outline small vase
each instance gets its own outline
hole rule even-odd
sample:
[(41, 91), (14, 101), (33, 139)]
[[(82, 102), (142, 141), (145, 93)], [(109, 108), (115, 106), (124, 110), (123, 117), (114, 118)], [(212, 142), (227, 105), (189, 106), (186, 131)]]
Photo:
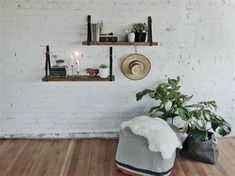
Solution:
[(146, 40), (146, 33), (144, 32), (136, 32), (135, 35), (135, 42), (145, 42)]
[(99, 76), (102, 78), (107, 78), (109, 75), (109, 68), (99, 68)]
[(130, 33), (126, 34), (128, 35), (128, 42), (134, 42), (135, 40), (135, 33)]

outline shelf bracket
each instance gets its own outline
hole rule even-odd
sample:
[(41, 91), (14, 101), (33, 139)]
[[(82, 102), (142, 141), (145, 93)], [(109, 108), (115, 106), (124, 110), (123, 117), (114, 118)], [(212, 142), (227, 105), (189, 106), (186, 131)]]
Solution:
[(152, 41), (152, 19), (150, 15), (148, 18), (148, 41), (150, 46), (152, 46), (153, 42)]
[(87, 18), (87, 44), (90, 45), (91, 40), (92, 42), (91, 31), (91, 15), (88, 15)]
[(112, 69), (113, 65), (113, 48), (111, 47), (109, 48), (110, 52), (110, 57), (109, 70), (109, 80), (112, 81), (113, 79), (112, 80), (112, 75), (113, 67)]
[(49, 45), (47, 45), (46, 48), (46, 54), (45, 69), (45, 78), (47, 82), (48, 80), (48, 70), (50, 73), (51, 68), (50, 57)]

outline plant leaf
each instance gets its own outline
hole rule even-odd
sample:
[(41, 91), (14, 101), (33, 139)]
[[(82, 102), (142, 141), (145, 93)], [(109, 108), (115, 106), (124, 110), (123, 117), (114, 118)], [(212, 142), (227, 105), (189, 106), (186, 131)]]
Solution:
[(136, 94), (136, 100), (138, 101), (142, 99), (144, 95), (145, 97), (145, 95), (153, 92), (155, 91), (150, 89), (146, 89)]
[(189, 127), (190, 122), (191, 124), (191, 119), (187, 120), (183, 127), (183, 128), (180, 129), (180, 132), (183, 133), (188, 133)]
[(203, 141), (208, 139), (208, 135), (207, 131), (202, 131), (196, 128), (194, 128), (194, 129), (190, 131), (190, 133), (195, 141)]
[(182, 119), (182, 120), (187, 121), (189, 118), (189, 114), (188, 110), (184, 107), (179, 107), (178, 106), (177, 111), (179, 115)]
[(157, 106), (155, 106), (150, 109), (148, 113), (149, 116), (154, 116), (156, 113), (157, 112), (161, 110), (161, 105)]
[(222, 136), (225, 136), (231, 133), (231, 128), (230, 124), (228, 124), (225, 120), (221, 126), (220, 124), (216, 130), (216, 132)]
[(176, 81), (176, 85), (178, 85), (180, 81), (180, 76), (177, 76)]

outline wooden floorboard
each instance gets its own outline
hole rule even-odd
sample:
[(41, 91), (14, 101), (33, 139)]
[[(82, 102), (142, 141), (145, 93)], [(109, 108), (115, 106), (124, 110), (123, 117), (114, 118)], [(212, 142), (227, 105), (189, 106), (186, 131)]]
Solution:
[[(61, 140), (57, 139), (51, 140), (32, 140), (22, 139), (8, 140), (4, 139), (0, 141), (0, 176), (122, 176), (124, 175), (117, 170), (115, 163), (115, 156), (118, 140), (114, 139), (67, 139)], [(177, 154), (177, 157), (173, 171), (171, 175), (174, 176), (235, 176), (235, 138), (224, 138), (219, 140), (218, 144), (220, 153), (219, 159), (216, 165), (207, 164), (187, 159)]]

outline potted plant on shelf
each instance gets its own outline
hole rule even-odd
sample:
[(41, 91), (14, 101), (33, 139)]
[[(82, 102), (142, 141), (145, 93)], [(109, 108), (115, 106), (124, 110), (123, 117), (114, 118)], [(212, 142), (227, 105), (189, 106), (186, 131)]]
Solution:
[(189, 158), (212, 164), (216, 163), (218, 156), (218, 150), (216, 146), (216, 139), (214, 134), (217, 133), (222, 136), (228, 135), (231, 131), (231, 127), (229, 123), (225, 121), (222, 117), (217, 115), (214, 111), (217, 109), (217, 105), (215, 101), (209, 101), (205, 102), (201, 102), (196, 104), (191, 105), (187, 105), (185, 109), (181, 111), (180, 117), (185, 121), (185, 125), (181, 130), (182, 133), (188, 134), (188, 136), (184, 142), (183, 149), (179, 152), (184, 156), (189, 157)]
[(135, 33), (131, 28), (129, 31), (128, 29), (127, 36), (128, 42), (134, 42), (135, 40)]
[(57, 59), (56, 62), (57, 66), (60, 67), (64, 66), (64, 60), (62, 59)]
[(58, 55), (57, 54), (53, 54), (52, 57), (55, 59), (56, 65), (57, 66), (59, 67), (64, 66), (64, 60), (62, 59), (58, 59)]
[(102, 78), (107, 78), (109, 75), (109, 69), (107, 65), (105, 64), (101, 64), (99, 67), (99, 76)]
[(214, 111), (217, 107), (216, 102), (214, 101), (201, 102), (196, 104), (188, 105), (188, 101), (193, 97), (181, 93), (179, 83), (181, 78), (177, 77), (177, 79), (168, 79), (168, 82), (159, 84), (156, 89), (146, 89), (136, 94), (137, 101), (141, 100), (145, 95), (148, 95), (156, 101), (157, 105), (152, 107), (147, 114), (151, 116), (159, 117), (169, 122), (169, 119), (171, 119), (171, 125), (174, 121), (173, 118), (179, 116), (182, 122), (183, 122), (183, 126), (178, 126), (179, 131), (184, 134), (187, 134), (187, 137), (183, 144), (183, 148), (180, 153), (185, 156), (193, 159), (208, 163), (216, 163), (218, 156), (218, 151), (215, 137), (214, 133), (218, 133), (222, 136), (228, 135), (231, 131), (231, 127), (229, 123), (225, 121), (222, 117), (217, 115)]
[(145, 42), (146, 40), (146, 34), (148, 30), (148, 28), (146, 24), (147, 23), (137, 23), (132, 25), (132, 30), (135, 34), (135, 42)]

